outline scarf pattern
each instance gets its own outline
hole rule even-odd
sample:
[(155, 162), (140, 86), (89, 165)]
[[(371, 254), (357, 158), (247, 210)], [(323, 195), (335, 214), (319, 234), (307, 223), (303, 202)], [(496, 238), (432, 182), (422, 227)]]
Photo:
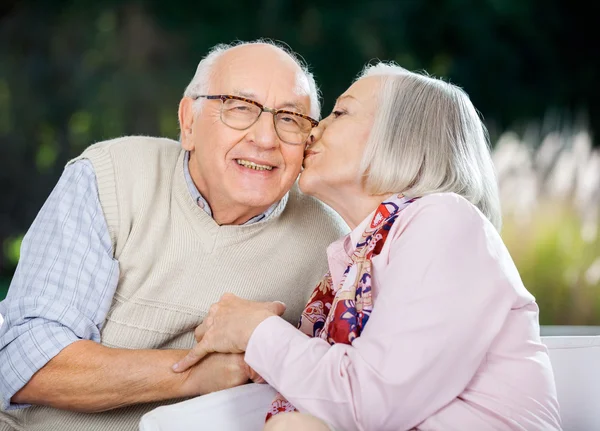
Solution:
[[(395, 195), (380, 204), (369, 224), (361, 236), (350, 258), (345, 271), (338, 285), (334, 287), (330, 272), (328, 272), (315, 288), (301, 316), (298, 329), (310, 337), (320, 337), (332, 345), (336, 343), (351, 344), (361, 333), (368, 321), (373, 308), (371, 280), (372, 276), (371, 259), (380, 253), (392, 226), (401, 211), (416, 199), (407, 199), (401, 195)], [(266, 421), (277, 413), (298, 411), (291, 403), (278, 393), (272, 403), (266, 417)]]

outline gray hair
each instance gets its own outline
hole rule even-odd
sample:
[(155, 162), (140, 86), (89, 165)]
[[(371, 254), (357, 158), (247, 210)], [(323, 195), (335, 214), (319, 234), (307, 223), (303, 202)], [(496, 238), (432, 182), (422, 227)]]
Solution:
[(497, 229), (501, 229), (501, 216), (498, 186), (491, 156), (487, 131), (467, 94), (459, 87), (427, 75), (411, 72), (393, 63), (380, 63), (366, 66), (357, 79), (378, 75), (383, 78), (379, 93), (379, 102), (372, 129), (367, 143), (361, 169), (366, 192), (376, 195), (399, 192), (409, 197), (413, 197), (442, 192), (452, 192), (464, 197), (479, 209)]
[[(305, 61), (288, 47), (281, 43), (266, 39), (260, 39), (248, 42), (239, 41), (229, 44), (221, 44), (215, 45), (203, 59), (199, 63), (195, 74), (191, 81), (186, 88), (184, 93), (184, 97), (192, 97), (203, 94), (208, 94), (210, 82), (214, 72), (214, 66), (219, 58), (228, 50), (240, 46), (261, 44), (271, 46), (281, 51), (289, 56), (298, 66), (308, 82), (309, 88), (309, 94), (311, 105), (310, 116), (316, 119), (320, 119), (321, 106), (320, 99), (320, 92), (313, 75), (309, 70)], [(197, 109), (200, 107), (203, 99), (199, 99), (193, 106)]]

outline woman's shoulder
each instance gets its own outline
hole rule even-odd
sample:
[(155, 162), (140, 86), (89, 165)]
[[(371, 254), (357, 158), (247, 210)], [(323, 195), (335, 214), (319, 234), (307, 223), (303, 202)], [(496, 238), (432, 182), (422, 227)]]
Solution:
[(442, 192), (440, 193), (433, 193), (420, 197), (414, 201), (415, 207), (435, 207), (439, 209), (444, 208), (451, 211), (467, 213), (478, 209), (464, 197), (458, 194), (450, 192)]
[(426, 226), (430, 229), (441, 228), (450, 228), (454, 229), (479, 227), (492, 227), (491, 223), (479, 209), (465, 198), (455, 193), (433, 193), (419, 198), (410, 204), (400, 215), (399, 220), (401, 225), (416, 224)]
[(465, 198), (454, 193), (436, 193), (421, 197), (410, 204), (401, 212), (391, 228), (389, 234), (389, 247), (405, 251), (409, 253), (414, 249), (438, 250), (459, 247), (496, 250), (502, 252), (504, 245), (499, 233), (490, 221), (471, 203)]
[(457, 269), (467, 264), (471, 274), (483, 274), (488, 283), (494, 282), (496, 287), (516, 298), (520, 298), (518, 304), (523, 305), (529, 303), (535, 299), (525, 288), (515, 265), (498, 231), (479, 209), (465, 198), (455, 193), (436, 193), (417, 199), (406, 208), (393, 226), (390, 234), (395, 239), (390, 242), (390, 251), (414, 261), (422, 258), (427, 261), (440, 256), (447, 267)]

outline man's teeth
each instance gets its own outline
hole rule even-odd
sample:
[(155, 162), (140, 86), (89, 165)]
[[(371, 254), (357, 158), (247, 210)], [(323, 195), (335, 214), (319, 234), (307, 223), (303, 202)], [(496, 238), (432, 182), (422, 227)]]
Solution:
[(256, 170), (265, 170), (270, 171), (274, 168), (272, 166), (262, 165), (257, 164), (253, 162), (241, 159), (236, 159), (237, 163), (242, 166)]

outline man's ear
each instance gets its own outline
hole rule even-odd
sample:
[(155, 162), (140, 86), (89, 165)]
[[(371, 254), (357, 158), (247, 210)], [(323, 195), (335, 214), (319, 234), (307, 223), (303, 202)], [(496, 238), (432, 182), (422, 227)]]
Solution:
[(185, 97), (180, 101), (178, 113), (181, 135), (181, 142), (183, 149), (190, 151), (194, 150), (194, 141), (192, 137), (192, 129), (195, 118), (193, 106), (194, 100), (188, 97)]

